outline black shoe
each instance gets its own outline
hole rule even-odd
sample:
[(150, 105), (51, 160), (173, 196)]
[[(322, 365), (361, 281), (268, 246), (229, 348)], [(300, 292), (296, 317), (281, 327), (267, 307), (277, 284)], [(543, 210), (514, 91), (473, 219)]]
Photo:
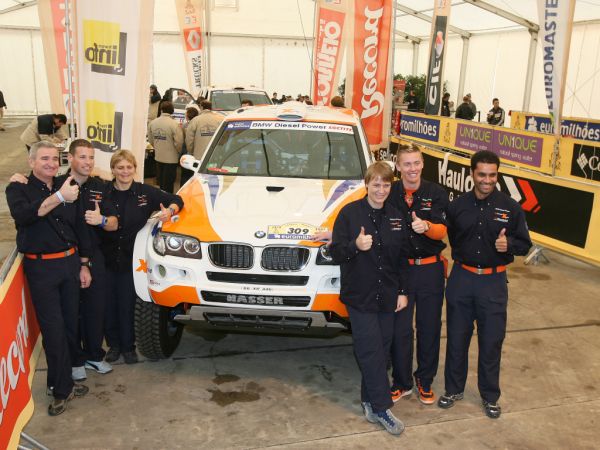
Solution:
[(450, 394), (446, 393), (439, 398), (438, 402), (438, 406), (441, 408), (446, 409), (450, 408), (454, 406), (455, 402), (463, 399), (464, 397), (464, 393), (460, 392), (462, 393), (454, 394)]
[(118, 360), (121, 354), (120, 349), (116, 347), (111, 347), (108, 351), (104, 359), (107, 363), (112, 363)]
[(482, 405), (484, 409), (485, 413), (489, 418), (496, 419), (500, 417), (501, 413), (501, 407), (495, 402), (486, 402), (488, 401), (482, 399)]
[(54, 399), (52, 403), (48, 406), (48, 414), (51, 416), (57, 416), (63, 413), (67, 408), (68, 403), (74, 398), (84, 397), (89, 392), (89, 388), (87, 386), (80, 384), (75, 384), (72, 391), (66, 399)]
[(127, 352), (123, 352), (123, 354), (124, 360), (126, 364), (134, 364), (138, 362), (138, 358), (137, 354), (135, 350)]

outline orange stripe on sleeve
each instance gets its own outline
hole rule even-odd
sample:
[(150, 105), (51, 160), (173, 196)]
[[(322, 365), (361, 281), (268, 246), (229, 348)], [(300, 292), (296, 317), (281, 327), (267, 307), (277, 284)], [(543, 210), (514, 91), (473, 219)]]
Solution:
[(434, 224), (428, 221), (427, 221), (429, 228), (424, 234), (431, 239), (437, 240), (441, 240), (446, 237), (447, 231), (447, 227), (442, 224)]

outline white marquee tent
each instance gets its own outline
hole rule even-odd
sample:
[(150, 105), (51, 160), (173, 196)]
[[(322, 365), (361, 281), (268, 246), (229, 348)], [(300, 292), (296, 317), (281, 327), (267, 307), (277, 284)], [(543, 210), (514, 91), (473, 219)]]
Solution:
[[(493, 97), (499, 97), (505, 109), (546, 112), (541, 70), (542, 56), (535, 32), (538, 22), (536, 0), (453, 0), (445, 72), (446, 85), (453, 99), (469, 91), (480, 109), (486, 110)], [(210, 79), (213, 84), (254, 85), (263, 87), (268, 91), (295, 95), (309, 92), (310, 81), (313, 23), (315, 2), (311, 0), (207, 0), (210, 10)], [(0, 0), (0, 90), (4, 92), (8, 107), (7, 114), (32, 114), (50, 111), (36, 1)], [(600, 119), (600, 0), (577, 0), (563, 115)], [(433, 0), (397, 0), (396, 4), (394, 72), (406, 75), (426, 73)], [(153, 58), (151, 79), (163, 91), (169, 87), (186, 87), (185, 68), (173, 0), (155, 0)], [(531, 90), (528, 96), (527, 81), (529, 54), (531, 58)]]

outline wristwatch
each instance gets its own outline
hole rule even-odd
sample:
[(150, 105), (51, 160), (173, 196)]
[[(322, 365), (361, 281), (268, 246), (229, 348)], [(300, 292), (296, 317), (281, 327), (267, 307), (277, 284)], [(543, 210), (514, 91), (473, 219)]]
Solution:
[(84, 262), (83, 261), (79, 263), (81, 264), (79, 265), (84, 266), (90, 268), (92, 267), (92, 261), (90, 260)]

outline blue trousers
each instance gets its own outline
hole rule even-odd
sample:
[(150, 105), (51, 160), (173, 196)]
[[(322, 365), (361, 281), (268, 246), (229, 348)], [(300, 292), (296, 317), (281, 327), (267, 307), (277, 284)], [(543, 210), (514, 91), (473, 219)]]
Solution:
[[(423, 386), (430, 387), (437, 373), (439, 358), (441, 327), (441, 320), (444, 292), (444, 263), (440, 261), (436, 263), (418, 266), (414, 265), (409, 267), (408, 297), (409, 301), (407, 308), (395, 313), (394, 335), (392, 347), (393, 387), (397, 389), (410, 390), (413, 385), (413, 377), (418, 378)], [(413, 375), (413, 355), (414, 340), (413, 319), (416, 310), (417, 360), (417, 368)]]
[(464, 391), (468, 372), (468, 353), (475, 322), (477, 326), (479, 351), (478, 358), (478, 387), (482, 399), (492, 403), (497, 401), (501, 393), (499, 383), (502, 346), (506, 331), (508, 294), (506, 272), (487, 275), (478, 275), (470, 272), (455, 264), (450, 275), (446, 289), (447, 311), (447, 344), (445, 370), (445, 387), (448, 394), (456, 394)]
[(367, 313), (359, 311), (351, 307), (347, 306), (351, 324), (353, 340), (354, 353), (362, 376), (361, 383), (361, 401), (371, 403), (374, 412), (382, 412), (392, 407), (394, 402), (391, 400), (390, 385), (387, 372), (387, 364), (391, 345), (394, 326), (394, 312)]

